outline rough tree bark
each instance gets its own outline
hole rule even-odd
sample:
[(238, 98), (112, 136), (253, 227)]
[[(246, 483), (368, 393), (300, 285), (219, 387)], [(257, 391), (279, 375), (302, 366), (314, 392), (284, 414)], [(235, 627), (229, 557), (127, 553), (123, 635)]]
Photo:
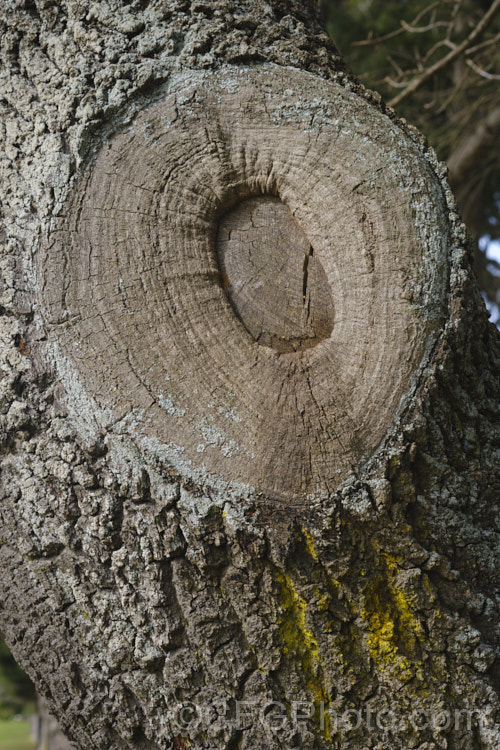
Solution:
[(498, 685), (494, 665), (498, 614), (499, 336), (488, 320), (471, 272), (471, 250), (441, 165), (416, 131), (355, 82), (318, 22), (316, 3), (287, 0), (209, 1), (27, 0), (2, 4), (1, 70), (3, 255), (1, 421), (2, 432), (1, 625), (14, 652), (69, 736), (81, 749), (252, 748), (457, 748), (498, 748)]

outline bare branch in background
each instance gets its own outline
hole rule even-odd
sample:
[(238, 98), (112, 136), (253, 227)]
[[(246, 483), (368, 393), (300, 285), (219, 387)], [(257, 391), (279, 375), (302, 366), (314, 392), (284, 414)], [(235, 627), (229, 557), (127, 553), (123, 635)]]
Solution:
[(330, 0), (330, 31), (336, 39), (336, 23), (340, 17), (338, 42), (351, 50), (351, 65), (366, 86), (377, 89), (402, 117), (415, 123), (427, 136), (442, 159), (448, 161), (451, 182), (465, 221), (476, 240), (484, 239), (476, 244), (476, 268), (483, 292), (491, 304), (500, 308), (500, 275), (492, 273), (485, 237), (490, 237), (489, 242), (500, 242), (500, 185), (498, 179), (500, 166), (500, 0), (440, 0), (436, 3), (425, 0), (399, 4), (393, 0), (388, 5), (382, 0), (355, 0), (341, 4)]
[(448, 162), (450, 182), (455, 189), (464, 184), (476, 170), (483, 156), (489, 152), (500, 134), (500, 106), (498, 106), (489, 113), (487, 119), (479, 122), (475, 131), (467, 136), (466, 142), (460, 142), (450, 156)]
[(404, 90), (389, 101), (389, 105), (395, 107), (413, 94), (419, 89), (437, 73), (449, 65), (463, 54), (486, 30), (500, 9), (500, 0), (494, 0), (486, 13), (465, 40), (448, 54), (433, 65), (425, 70), (420, 76), (415, 78), (408, 84)]
[(457, 45), (452, 42), (447, 38), (439, 41), (428, 50), (424, 58), (425, 61), (429, 60), (434, 54), (437, 50), (444, 46), (452, 50), (456, 49)]
[(449, 39), (455, 28), (456, 22), (461, 8), (464, 0), (456, 0), (453, 7), (451, 14), (451, 20), (447, 32), (447, 39)]
[(500, 34), (496, 34), (495, 36), (472, 47), (470, 47), (465, 51), (466, 55), (470, 55), (475, 53), (479, 51), (483, 51), (484, 49), (500, 42)]
[(400, 21), (402, 29), (410, 33), (425, 33), (431, 30), (441, 27), (448, 27), (449, 24), (447, 22), (443, 22), (432, 20), (431, 23), (426, 26), (420, 27), (416, 27), (412, 25), (407, 23), (403, 20)]
[(500, 80), (500, 75), (492, 74), (482, 69), (471, 59), (466, 59), (466, 64), (479, 75), (484, 78), (488, 80)]
[(429, 6), (419, 13), (411, 24), (407, 24), (403, 21), (401, 21), (401, 28), (395, 30), (383, 36), (375, 38), (371, 38), (353, 43), (353, 46), (363, 46), (376, 45), (382, 42), (392, 39), (408, 30), (408, 27), (413, 30), (423, 17), (441, 4), (441, 0), (438, 0), (438, 2), (434, 2)]

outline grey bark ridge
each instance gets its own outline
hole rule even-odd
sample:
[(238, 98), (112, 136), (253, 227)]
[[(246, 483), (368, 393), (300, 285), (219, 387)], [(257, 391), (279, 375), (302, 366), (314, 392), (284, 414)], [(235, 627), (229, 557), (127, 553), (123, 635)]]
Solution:
[[(128, 5), (106, 2), (10, 3), (1, 8), (2, 210), (2, 376), (0, 387), (2, 462), (0, 621), (15, 655), (27, 670), (70, 738), (81, 748), (299, 748), (456, 748), (463, 750), (498, 747), (498, 685), (494, 651), (498, 647), (499, 339), (486, 317), (472, 274), (469, 242), (445, 179), (445, 170), (419, 136), (355, 82), (317, 22), (312, 7), (291, 3), (233, 3), (146, 2)], [(422, 278), (443, 280), (406, 302), (433, 342), (432, 315), (438, 323), (434, 343), (395, 420), (389, 420), (382, 447), (337, 486), (318, 492), (307, 507), (266, 501), (266, 495), (198, 479), (174, 467), (172, 457), (132, 439), (110, 408), (100, 426), (93, 417), (105, 411), (69, 357), (55, 350), (50, 320), (38, 305), (37, 259), (92, 165), (97, 163), (103, 144), (125, 136), (148, 108), (158, 106), (175, 79), (220, 79), (226, 65), (263, 71), (264, 64), (276, 66), (276, 76), (312, 76), (354, 101), (415, 152), (415, 168), (429, 174), (437, 196), (433, 214), (420, 214), (417, 230), (423, 237), (434, 220), (446, 227), (442, 267), (422, 264)], [(319, 726), (318, 715), (299, 729), (290, 721), (278, 732), (256, 719), (242, 728), (235, 722), (235, 701), (283, 702), (288, 713), (294, 699), (325, 703), (344, 716), (347, 709), (393, 710), (399, 725), (394, 732), (362, 722), (358, 728)], [(470, 725), (428, 726), (418, 732), (408, 720), (415, 709), (432, 716), (439, 710), (476, 710)], [(207, 710), (202, 721), (180, 726), (177, 708), (187, 700)], [(70, 317), (59, 321), (61, 336), (77, 323)], [(324, 342), (310, 349), (282, 356), (311, 356)], [(353, 192), (368, 202), (369, 183)]]

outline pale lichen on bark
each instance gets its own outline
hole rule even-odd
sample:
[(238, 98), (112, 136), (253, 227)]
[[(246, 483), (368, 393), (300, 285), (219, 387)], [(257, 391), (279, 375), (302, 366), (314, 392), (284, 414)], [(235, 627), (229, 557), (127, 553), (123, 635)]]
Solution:
[[(289, 68), (299, 68), (339, 84), (371, 103), (377, 119), (384, 108), (352, 79), (316, 19), (312, 3), (160, 2), (26, 2), (3, 4), (0, 72), (2, 243), (0, 424), (2, 443), (1, 561), (1, 623), (15, 652), (74, 741), (82, 748), (170, 748), (185, 740), (194, 748), (454, 748), (461, 750), (498, 747), (495, 651), (498, 641), (499, 354), (498, 334), (488, 322), (471, 273), (469, 245), (441, 166), (419, 135), (389, 112), (388, 131), (412, 147), (435, 177), (430, 200), (415, 208), (416, 227), (426, 238), (433, 199), (450, 249), (449, 265), (434, 268), (439, 254), (430, 253), (422, 278), (442, 273), (447, 293), (407, 289), (413, 303), (443, 325), (381, 448), (369, 460), (304, 511), (250, 495), (241, 482), (230, 489), (192, 480), (189, 456), (175, 468), (161, 445), (129, 439), (142, 418), (140, 407), (120, 416), (109, 410), (99, 427), (94, 418), (101, 408), (66, 358), (57, 353), (37, 300), (35, 255), (64, 212), (69, 190), (86, 178), (85, 168), (116, 131), (124, 133), (139, 111), (162, 97), (172, 78), (224, 77), (225, 66), (252, 68), (271, 63), (285, 81)], [(340, 714), (348, 709), (394, 710), (398, 731), (318, 727), (317, 717), (301, 731), (289, 723), (276, 733), (257, 720), (242, 729), (234, 722), (234, 700), (265, 702), (303, 700), (329, 704)], [(408, 720), (413, 710), (434, 711), (477, 708), (470, 727), (415, 729)], [(204, 721), (186, 728), (175, 723), (175, 707), (185, 700), (212, 709)], [(309, 111), (307, 96), (280, 111), (281, 122)], [(183, 409), (170, 395), (165, 362), (165, 411)], [(223, 440), (210, 422), (200, 427), (200, 439)], [(227, 720), (216, 719), (226, 701), (232, 712)], [(370, 182), (354, 192), (368, 200)], [(226, 411), (227, 425), (245, 416)], [(60, 383), (79, 401), (73, 409)], [(321, 106), (315, 107), (315, 127), (321, 128)], [(59, 325), (70, 329), (74, 320), (61, 318)]]

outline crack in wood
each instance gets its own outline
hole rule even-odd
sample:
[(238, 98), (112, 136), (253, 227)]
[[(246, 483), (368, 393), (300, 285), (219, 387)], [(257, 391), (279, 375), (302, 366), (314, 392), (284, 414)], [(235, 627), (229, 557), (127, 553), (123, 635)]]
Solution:
[(259, 196), (242, 200), (220, 220), (217, 238), (217, 251), (222, 286), (236, 315), (256, 342), (281, 352), (300, 351), (314, 346), (330, 335), (333, 327), (333, 302), (326, 274), (309, 241), (286, 205), (277, 196)]
[[(375, 121), (372, 149), (365, 160), (355, 156), (366, 147), (365, 132), (358, 132), (365, 105), (348, 117), (350, 126), (339, 128), (336, 120), (316, 122), (312, 133), (300, 111), (281, 113), (283, 88), (257, 70), (212, 78), (150, 105), (137, 114), (133, 130), (113, 134), (78, 179), (37, 260), (41, 307), (51, 335), (60, 349), (62, 378), (75, 404), (81, 404), (85, 419), (98, 408), (99, 419), (115, 431), (135, 435), (142, 448), (167, 458), (177, 472), (201, 482), (237, 482), (264, 492), (269, 499), (302, 503), (312, 494), (332, 491), (370, 455), (387, 432), (437, 324), (437, 310), (411, 301), (397, 289), (414, 289), (428, 300), (442, 282), (428, 258), (446, 257), (441, 221), (427, 222), (434, 209), (433, 194), (413, 187), (427, 185), (427, 173), (419, 169), (410, 185), (406, 179), (415, 162)], [(309, 77), (289, 72), (297, 91), (335, 113), (349, 111), (342, 90), (314, 86)], [(415, 231), (415, 216), (425, 216), (425, 235)]]
[(302, 289), (303, 297), (303, 304), (305, 304), (307, 296), (308, 269), (309, 264), (309, 260), (313, 255), (314, 251), (312, 246), (310, 246), (309, 251), (304, 257), (303, 270), (303, 291)]

